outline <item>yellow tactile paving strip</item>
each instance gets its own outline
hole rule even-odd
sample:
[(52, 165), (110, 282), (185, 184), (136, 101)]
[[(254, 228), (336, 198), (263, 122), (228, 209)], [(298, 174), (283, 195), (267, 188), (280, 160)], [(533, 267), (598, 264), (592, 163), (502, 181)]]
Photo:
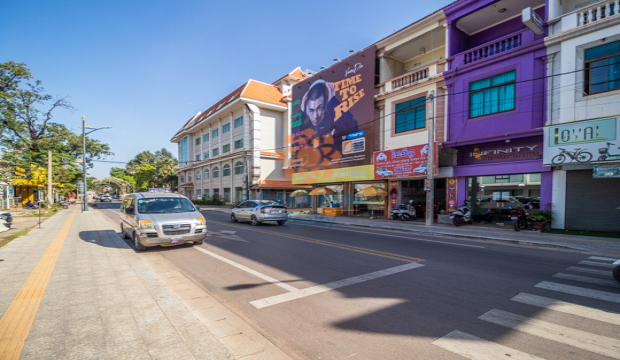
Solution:
[(19, 359), (29, 333), (57, 261), (72, 223), (76, 215), (78, 206), (76, 207), (49, 246), (29, 276), (3, 316), (0, 320), (0, 360)]

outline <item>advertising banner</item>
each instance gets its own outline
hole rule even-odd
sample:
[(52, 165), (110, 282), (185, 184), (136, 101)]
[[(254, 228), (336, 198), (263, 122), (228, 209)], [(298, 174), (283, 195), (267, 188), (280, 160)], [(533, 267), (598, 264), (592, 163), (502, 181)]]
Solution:
[(456, 210), (457, 206), (457, 179), (456, 177), (446, 178), (447, 184), (447, 192), (446, 196), (447, 202), (447, 209), (448, 213), (451, 213)]
[(374, 134), (373, 129), (374, 109), (375, 47), (373, 46), (346, 59), (294, 86), (292, 94), (291, 149), (289, 168), (295, 169), (296, 173), (351, 167), (371, 164)]
[(544, 132), (544, 154), (543, 161), (545, 166), (558, 166), (572, 164), (584, 164), (596, 162), (611, 162), (620, 160), (620, 128), (617, 117), (575, 122), (545, 127)]
[(593, 178), (620, 178), (620, 163), (606, 163), (602, 164), (593, 164)]
[(366, 165), (362, 166), (335, 169), (317, 170), (294, 173), (292, 175), (292, 184), (306, 184), (327, 183), (374, 180), (373, 165)]
[[(428, 144), (423, 144), (414, 146), (397, 149), (374, 152), (374, 164), (375, 178), (394, 178), (417, 177), (427, 177), (428, 150), (429, 150)], [(438, 172), (438, 156), (435, 156), (434, 166), (436, 176)], [(435, 143), (435, 154), (437, 154), (437, 143)]]
[(463, 165), (473, 165), (491, 163), (510, 162), (530, 160), (540, 160), (543, 149), (543, 142), (539, 135), (538, 137), (519, 139), (513, 139), (509, 142), (504, 141), (463, 147), (463, 157), (462, 161)]

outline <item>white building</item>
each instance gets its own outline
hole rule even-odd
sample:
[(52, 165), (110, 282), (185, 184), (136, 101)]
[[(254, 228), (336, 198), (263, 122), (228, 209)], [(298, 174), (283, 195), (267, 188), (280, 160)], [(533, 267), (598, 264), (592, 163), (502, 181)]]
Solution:
[[(620, 104), (620, 8), (618, 0), (608, 1), (550, 0), (548, 7), (548, 35), (545, 39), (548, 63), (547, 96), (547, 117), (545, 147), (545, 165), (554, 166), (553, 179), (553, 228), (616, 231), (620, 231), (620, 224), (617, 220), (620, 215), (620, 178), (597, 178), (597, 165), (620, 161), (620, 156), (614, 158), (608, 154), (620, 154), (619, 128)], [(613, 171), (606, 171), (609, 177)]]
[(271, 84), (250, 80), (226, 96), (206, 110), (195, 115), (172, 137), (171, 142), (178, 143), (179, 159), (179, 192), (192, 199), (203, 199), (218, 195), (224, 202), (229, 203), (258, 198), (285, 201), (291, 199), (288, 195), (292, 190), (309, 187), (293, 185), (283, 169), (284, 159), (281, 155), (286, 154), (287, 138), (290, 133), (290, 113), (288, 101), (292, 86), (305, 78), (306, 74), (298, 68)]

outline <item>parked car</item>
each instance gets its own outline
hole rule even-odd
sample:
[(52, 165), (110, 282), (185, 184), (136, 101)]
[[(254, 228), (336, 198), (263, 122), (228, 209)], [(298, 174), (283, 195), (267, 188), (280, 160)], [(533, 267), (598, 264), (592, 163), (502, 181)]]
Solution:
[(385, 168), (381, 168), (376, 171), (376, 176), (380, 176), (384, 178), (393, 176), (393, 172), (392, 171)]
[(188, 199), (184, 195), (169, 193), (135, 193), (125, 195), (120, 211), (120, 224), (122, 237), (133, 239), (136, 251), (141, 251), (154, 246), (172, 246), (190, 243), (197, 245), (202, 244), (207, 234), (206, 220)]
[(524, 204), (528, 204), (534, 209), (540, 209), (540, 198), (530, 197), (519, 196), (515, 196), (516, 199), (520, 202)]
[(278, 202), (267, 200), (249, 200), (241, 203), (234, 208), (231, 213), (231, 222), (248, 221), (255, 226), (267, 221), (274, 221), (278, 223), (278, 225), (284, 225), (288, 218), (287, 207)]
[(420, 166), (414, 169), (414, 174), (422, 174), (426, 175), (427, 173), (427, 163), (422, 163)]
[(493, 199), (493, 196), (483, 196), (478, 199), (477, 203), (483, 208), (489, 209), (492, 215), (505, 215), (510, 216), (512, 210), (519, 209), (528, 209), (532, 207), (528, 205), (520, 202), (513, 196), (506, 196), (499, 199)]
[(102, 202), (112, 202), (112, 198), (108, 195), (101, 195), (99, 199)]
[(12, 216), (10, 213), (6, 212), (2, 212), (1, 214), (0, 212), (0, 220), (1, 220), (5, 221), (5, 225), (7, 228), (11, 228), (12, 224)]

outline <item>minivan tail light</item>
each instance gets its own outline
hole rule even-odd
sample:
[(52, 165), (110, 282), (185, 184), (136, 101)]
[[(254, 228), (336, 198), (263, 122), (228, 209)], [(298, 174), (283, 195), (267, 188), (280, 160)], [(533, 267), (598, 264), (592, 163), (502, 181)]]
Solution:
[(265, 208), (261, 208), (260, 211), (262, 214), (265, 214)]

